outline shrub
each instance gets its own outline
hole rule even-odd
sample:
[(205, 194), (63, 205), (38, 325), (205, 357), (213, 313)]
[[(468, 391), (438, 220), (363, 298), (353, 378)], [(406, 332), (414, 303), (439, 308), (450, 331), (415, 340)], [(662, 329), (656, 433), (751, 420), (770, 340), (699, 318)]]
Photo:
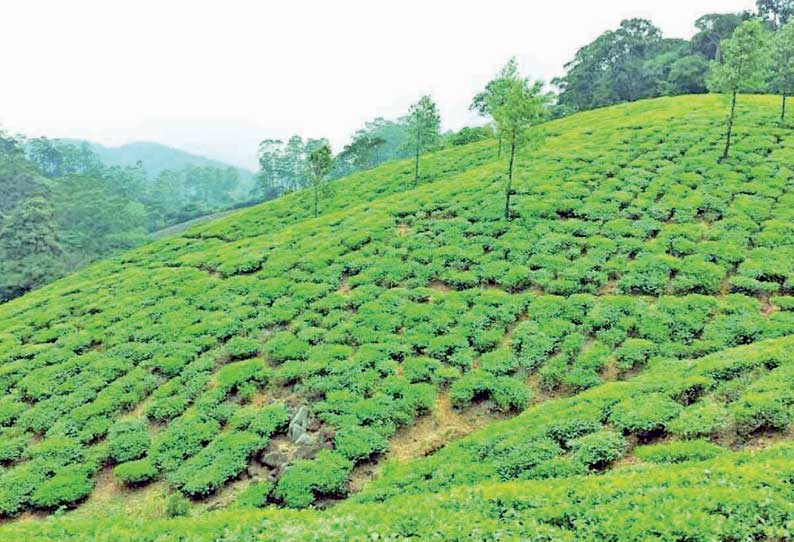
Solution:
[(480, 357), (480, 369), (495, 375), (506, 375), (517, 369), (517, 361), (512, 352), (506, 348), (500, 348), (484, 354)]
[(644, 461), (655, 463), (678, 463), (688, 461), (701, 461), (710, 459), (724, 452), (724, 449), (707, 441), (701, 440), (685, 441), (655, 444), (637, 447), (634, 452), (636, 456)]
[(189, 497), (205, 497), (220, 488), (223, 484), (239, 475), (246, 467), (251, 456), (254, 452), (263, 448), (266, 443), (259, 436), (249, 432), (231, 431), (220, 435), (197, 454), (183, 463), (170, 477), (173, 484)]
[(524, 473), (532, 469), (541, 463), (561, 454), (562, 450), (556, 443), (549, 439), (540, 439), (538, 440), (517, 444), (505, 450), (499, 450), (499, 457), (496, 462), (496, 471), (504, 481), (523, 477)]
[(19, 415), (27, 409), (27, 406), (15, 397), (10, 395), (6, 396), (0, 397), (0, 426), (10, 425)]
[(268, 481), (262, 481), (258, 482), (254, 482), (241, 493), (237, 496), (236, 503), (238, 507), (245, 508), (259, 508), (264, 507), (267, 503), (268, 498), (274, 487), (273, 483)]
[(667, 429), (669, 433), (684, 438), (710, 437), (715, 436), (729, 425), (729, 417), (727, 409), (720, 403), (708, 400), (703, 400), (683, 410), (678, 416), (667, 423)]
[(302, 360), (306, 359), (310, 350), (310, 345), (306, 342), (299, 339), (289, 332), (280, 332), (273, 335), (264, 347), (271, 361), (278, 363), (293, 359), (298, 359)]
[(284, 504), (292, 508), (304, 508), (313, 503), (316, 497), (326, 495), (330, 496), (343, 495), (346, 491), (347, 478), (352, 467), (352, 463), (336, 452), (321, 450), (314, 460), (300, 460), (294, 463), (284, 474), (279, 481), (276, 490), (276, 496), (283, 500)]
[(555, 479), (579, 475), (587, 473), (588, 468), (583, 463), (572, 458), (567, 456), (563, 457), (554, 457), (538, 464), (525, 472), (521, 477), (527, 479)]
[(289, 420), (289, 414), (286, 408), (282, 403), (269, 405), (260, 409), (255, 415), (248, 428), (248, 430), (262, 437), (269, 437), (275, 433), (285, 428)]
[(28, 461), (4, 472), (0, 480), (0, 516), (11, 516), (20, 512), (28, 502), (32, 494), (49, 475), (51, 469), (45, 466), (42, 461)]
[(40, 441), (28, 447), (25, 456), (31, 460), (40, 460), (53, 467), (62, 466), (81, 462), (85, 456), (85, 449), (77, 440), (66, 437), (51, 437)]
[(578, 438), (571, 441), (570, 445), (574, 459), (584, 465), (591, 469), (598, 470), (605, 468), (609, 464), (623, 456), (626, 449), (626, 442), (624, 438), (616, 432), (607, 430), (598, 431)]
[(216, 386), (215, 390), (222, 394), (227, 394), (239, 389), (243, 385), (252, 383), (255, 384), (263, 384), (268, 381), (269, 373), (266, 363), (260, 357), (231, 363), (224, 366), (215, 374)]
[(549, 336), (542, 331), (540, 326), (535, 321), (525, 321), (518, 324), (513, 332), (511, 343), (512, 349), (522, 367), (529, 368), (535, 368), (554, 350), (556, 343), (555, 338)]
[(402, 365), (403, 369), (403, 374), (409, 381), (414, 383), (419, 382), (428, 382), (435, 381), (435, 376), (442, 366), (441, 362), (432, 358), (426, 357), (412, 357), (405, 360)]
[(346, 458), (352, 461), (357, 462), (361, 460), (370, 458), (372, 455), (384, 452), (388, 446), (387, 440), (380, 433), (369, 427), (364, 427), (356, 425), (345, 425), (338, 430), (334, 438), (335, 447), (336, 451)]
[(165, 506), (166, 516), (170, 518), (181, 517), (188, 516), (190, 509), (190, 503), (187, 498), (178, 493), (175, 493), (168, 496), (165, 502)]
[(656, 393), (627, 398), (613, 406), (611, 410), (610, 419), (617, 429), (626, 433), (633, 433), (645, 437), (665, 430), (667, 422), (679, 415), (682, 406), (666, 396)]
[(15, 436), (0, 435), (0, 463), (10, 462), (20, 459), (30, 439), (29, 437), (24, 435), (13, 437)]
[(449, 396), (453, 405), (459, 407), (465, 406), (474, 401), (491, 398), (500, 410), (523, 410), (527, 405), (531, 397), (530, 391), (523, 383), (510, 377), (496, 376), (484, 371), (476, 370), (464, 375), (451, 386)]
[(31, 496), (31, 504), (36, 507), (50, 509), (65, 505), (71, 505), (75, 504), (88, 496), (95, 485), (90, 478), (91, 474), (83, 465), (71, 465), (55, 473), (55, 475), (42, 483)]
[(153, 440), (151, 451), (152, 460), (159, 470), (170, 471), (176, 468), (187, 458), (201, 450), (219, 431), (219, 425), (215, 420), (203, 421), (197, 418), (192, 417), (177, 419), (169, 425), (167, 429), (157, 435)]
[(154, 480), (158, 474), (158, 469), (149, 458), (138, 459), (117, 465), (113, 470), (114, 475), (118, 480), (126, 485), (133, 486), (144, 484)]
[(645, 364), (650, 356), (655, 352), (656, 346), (653, 342), (645, 339), (630, 338), (625, 340), (616, 353), (617, 359), (617, 367), (621, 370), (628, 370)]
[(601, 424), (597, 420), (579, 419), (574, 419), (569, 421), (563, 421), (557, 422), (547, 427), (545, 431), (545, 435), (554, 441), (560, 446), (564, 448), (569, 448), (571, 441), (585, 435), (595, 432), (601, 428)]
[(115, 462), (120, 463), (138, 459), (147, 453), (150, 443), (150, 438), (148, 432), (147, 424), (141, 420), (124, 420), (116, 423), (110, 430), (108, 434), (109, 452), (110, 458)]
[(764, 430), (779, 431), (785, 430), (791, 422), (790, 408), (781, 399), (778, 392), (764, 391), (766, 392), (751, 392), (744, 395), (741, 399), (730, 406), (730, 411), (733, 416), (736, 432), (743, 437), (748, 437), (753, 434)]
[(252, 339), (238, 336), (232, 338), (226, 343), (225, 348), (226, 352), (231, 360), (238, 360), (250, 358), (256, 356), (260, 350), (260, 343)]

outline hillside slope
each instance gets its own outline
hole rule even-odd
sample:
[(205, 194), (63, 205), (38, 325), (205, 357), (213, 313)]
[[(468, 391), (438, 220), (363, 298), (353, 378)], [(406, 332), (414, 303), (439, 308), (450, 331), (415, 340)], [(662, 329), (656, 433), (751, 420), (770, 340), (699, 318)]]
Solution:
[[(776, 123), (773, 97), (742, 97), (733, 158), (718, 164), (725, 105), (716, 95), (653, 100), (580, 114), (541, 126), (544, 142), (519, 156), (515, 221), (502, 220), (503, 160), (496, 160), (494, 142), (479, 143), (423, 157), (424, 179), (413, 186), (411, 163), (396, 162), (340, 180), (318, 219), (311, 218), (310, 194), (297, 193), (231, 215), (94, 266), (0, 307), (0, 513), (11, 518), (32, 511), (78, 506), (58, 522), (14, 522), (0, 529), (0, 537), (155, 540), (165, 532), (210, 541), (229, 531), (264, 539), (368, 539), (373, 531), (385, 536), (481, 540), (502, 531), (504, 539), (634, 539), (653, 536), (671, 539), (781, 539), (794, 523), (789, 480), (794, 461), (788, 441), (791, 422), (794, 315), (794, 141), (791, 130)], [(193, 514), (228, 505), (240, 509), (143, 527), (138, 521), (101, 518), (96, 513), (115, 498), (134, 503), (173, 490), (193, 498)], [(257, 503), (293, 507), (331, 503), (362, 487), (351, 499), (327, 512), (241, 511)], [(148, 521), (163, 516), (162, 508), (113, 509)]]

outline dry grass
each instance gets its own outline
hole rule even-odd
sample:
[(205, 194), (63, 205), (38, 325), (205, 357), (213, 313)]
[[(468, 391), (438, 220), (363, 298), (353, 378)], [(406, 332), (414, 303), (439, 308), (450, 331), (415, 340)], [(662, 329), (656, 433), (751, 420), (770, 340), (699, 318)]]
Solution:
[(495, 420), (504, 418), (504, 415), (492, 412), (486, 404), (474, 405), (463, 410), (453, 409), (447, 393), (440, 393), (431, 413), (416, 420), (412, 426), (401, 429), (391, 440), (387, 457), (404, 463), (414, 458), (430, 455), (447, 444), (469, 434)]

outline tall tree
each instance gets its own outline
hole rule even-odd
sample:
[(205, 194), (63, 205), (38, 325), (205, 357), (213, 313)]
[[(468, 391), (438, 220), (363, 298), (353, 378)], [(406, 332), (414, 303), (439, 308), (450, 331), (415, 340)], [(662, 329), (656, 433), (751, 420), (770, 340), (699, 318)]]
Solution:
[(327, 141), (323, 140), (309, 153), (308, 163), (314, 198), (314, 213), (315, 219), (318, 215), (318, 209), (320, 194), (326, 182), (333, 163), (332, 151)]
[(504, 211), (505, 219), (511, 219), (510, 206), (510, 201), (515, 192), (513, 188), (513, 173), (516, 150), (520, 144), (524, 142), (528, 128), (542, 121), (548, 113), (549, 96), (542, 93), (542, 82), (536, 82), (531, 84), (525, 79), (517, 76), (510, 80), (503, 104), (495, 109), (493, 113), (497, 126), (509, 147), (509, 152), (507, 172), (507, 182), (505, 192), (505, 206)]
[(20, 203), (7, 217), (0, 228), (0, 302), (22, 294), (60, 275), (62, 271), (61, 258), (63, 252), (57, 235), (52, 204), (45, 198), (37, 196)]
[(756, 4), (759, 16), (770, 24), (774, 28), (779, 28), (786, 24), (794, 15), (794, 0), (757, 0)]
[[(493, 121), (493, 114), (496, 109), (503, 105), (506, 99), (506, 95), (509, 90), (512, 81), (519, 77), (519, 73), (517, 61), (515, 57), (511, 57), (505, 66), (501, 69), (496, 77), (488, 83), (483, 91), (475, 95), (469, 108), (484, 117), (490, 117)], [(500, 132), (498, 135), (497, 158), (501, 157), (502, 147), (502, 138)]]
[(414, 183), (418, 182), (419, 176), (419, 165), (421, 153), (437, 144), (439, 138), (440, 118), (436, 104), (429, 95), (425, 95), (416, 103), (411, 106), (407, 118), (407, 122), (411, 130), (412, 138), (412, 146), (414, 150), (415, 160), (415, 172)]
[(695, 26), (699, 31), (692, 37), (691, 46), (692, 51), (704, 57), (709, 60), (719, 60), (720, 52), (720, 44), (723, 39), (730, 38), (737, 27), (743, 22), (751, 18), (750, 12), (744, 12), (740, 13), (708, 14), (702, 16), (695, 21)]
[(713, 91), (722, 92), (731, 96), (731, 105), (726, 130), (725, 146), (720, 160), (728, 159), (730, 148), (738, 92), (749, 91), (759, 88), (763, 81), (763, 72), (766, 61), (764, 29), (759, 21), (748, 21), (741, 24), (730, 39), (723, 40), (721, 44), (722, 58), (722, 63), (712, 62), (712, 67), (709, 79), (709, 88)]
[(773, 35), (771, 64), (773, 84), (774, 88), (781, 93), (782, 98), (781, 109), (781, 122), (785, 121), (786, 107), (787, 96), (791, 95), (794, 90), (794, 21), (789, 21), (777, 32)]
[(630, 19), (622, 21), (618, 29), (606, 32), (577, 52), (574, 60), (565, 65), (567, 72), (565, 76), (554, 80), (554, 84), (561, 89), (559, 100), (560, 106), (572, 111), (583, 110), (653, 96), (655, 91), (655, 83), (644, 68), (645, 62), (655, 53), (662, 42), (661, 31), (649, 21), (642, 19)]

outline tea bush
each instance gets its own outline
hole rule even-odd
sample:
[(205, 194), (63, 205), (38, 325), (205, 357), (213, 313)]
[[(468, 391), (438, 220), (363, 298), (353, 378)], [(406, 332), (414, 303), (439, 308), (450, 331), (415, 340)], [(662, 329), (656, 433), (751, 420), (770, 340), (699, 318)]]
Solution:
[(122, 483), (129, 486), (133, 486), (147, 483), (155, 479), (158, 475), (158, 469), (149, 458), (137, 459), (139, 460), (130, 461), (117, 465), (113, 470), (114, 476)]
[(637, 447), (634, 452), (637, 457), (645, 461), (656, 463), (677, 463), (687, 461), (701, 461), (710, 459), (724, 452), (722, 448), (710, 442), (701, 440), (690, 440), (680, 442), (662, 443)]

